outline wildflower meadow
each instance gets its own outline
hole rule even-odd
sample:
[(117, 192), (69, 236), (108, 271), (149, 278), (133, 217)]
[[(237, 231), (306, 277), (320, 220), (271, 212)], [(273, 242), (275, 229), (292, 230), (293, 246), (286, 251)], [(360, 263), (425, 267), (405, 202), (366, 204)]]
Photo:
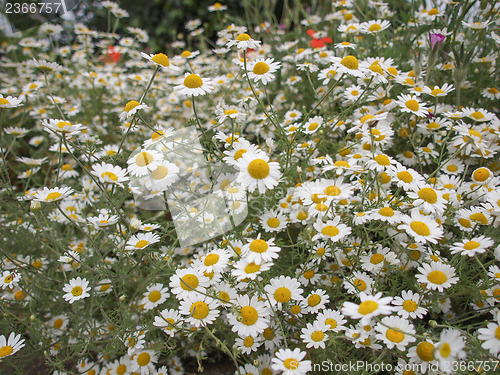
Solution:
[(204, 373), (215, 366), (219, 375), (386, 374), (500, 374), (500, 144), (499, 3), (493, 0), (404, 1), (404, 13), (395, 1), (353, 0), (315, 1), (243, 1), (241, 15), (231, 14), (224, 3), (199, 2), (218, 22), (212, 38), (198, 18), (186, 23), (187, 33), (153, 51), (147, 31), (129, 24), (130, 14), (116, 2), (101, 1), (96, 13), (108, 26), (97, 30), (81, 22), (58, 19), (2, 39), (0, 47), (0, 374), (166, 375)]

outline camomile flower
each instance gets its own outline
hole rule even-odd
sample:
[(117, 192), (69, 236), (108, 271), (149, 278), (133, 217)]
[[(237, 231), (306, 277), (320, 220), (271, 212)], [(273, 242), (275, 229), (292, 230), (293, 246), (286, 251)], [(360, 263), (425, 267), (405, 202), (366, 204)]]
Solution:
[(444, 163), (441, 168), (440, 170), (445, 173), (447, 174), (454, 175), (461, 175), (465, 168), (465, 165), (463, 161), (457, 158), (452, 158)]
[(0, 281), (0, 285), (2, 289), (11, 288), (17, 285), (18, 283), (21, 279), (21, 274), (13, 271), (6, 270), (3, 273), (0, 277), (1, 277)]
[[(263, 343), (261, 339), (257, 337), (249, 336), (245, 336), (247, 337), (237, 337), (235, 340), (235, 344), (241, 352), (245, 354), (249, 354), (256, 351)], [(256, 373), (255, 371), (255, 375), (259, 374), (258, 368)], [(247, 374), (249, 374), (246, 372), (241, 372)]]
[(160, 241), (160, 235), (153, 233), (138, 233), (138, 234), (131, 236), (127, 242), (124, 250), (142, 250), (151, 245), (156, 243)]
[(443, 97), (445, 96), (454, 90), (453, 86), (447, 83), (445, 83), (440, 87), (441, 86), (436, 86), (432, 87), (426, 86), (423, 89), (423, 93), (427, 94), (434, 97)]
[(446, 205), (446, 201), (442, 195), (442, 191), (433, 188), (429, 185), (425, 185), (416, 191), (408, 191), (407, 193), (409, 198), (413, 199), (413, 205), (415, 208), (422, 209), (424, 213), (429, 214), (433, 214), (440, 215), (444, 212)]
[(411, 113), (416, 115), (420, 117), (425, 117), (428, 113), (428, 109), (420, 100), (417, 96), (411, 95), (402, 94), (398, 96), (396, 103), (400, 108), (404, 112)]
[(134, 100), (132, 100), (128, 102), (124, 108), (123, 112), (120, 113), (119, 117), (122, 122), (131, 117), (135, 115), (140, 109), (147, 110), (150, 108), (147, 105)]
[(269, 210), (260, 216), (260, 223), (263, 229), (267, 232), (280, 232), (286, 227), (288, 218), (282, 213), (276, 210)]
[(15, 332), (11, 332), (7, 339), (5, 335), (0, 335), (0, 360), (6, 357), (13, 355), (25, 346), (25, 341), (20, 334), (16, 334)]
[(87, 220), (96, 228), (103, 228), (112, 225), (116, 224), (120, 218), (116, 215), (110, 215), (107, 213), (103, 213), (105, 214), (100, 214), (96, 216), (87, 217)]
[(63, 298), (71, 304), (76, 301), (83, 299), (90, 296), (89, 292), (91, 288), (87, 285), (89, 285), (88, 281), (84, 278), (77, 277), (70, 280), (69, 283), (64, 285), (63, 291), (67, 293), (63, 295)]
[(293, 351), (289, 349), (279, 349), (274, 355), (276, 356), (272, 360), (272, 366), (271, 366), (274, 371), (281, 371), (283, 375), (304, 375), (312, 370), (312, 363), (308, 360), (304, 360), (307, 353), (305, 351), (301, 351), (299, 348), (295, 348)]
[(122, 338), (124, 344), (127, 349), (127, 355), (131, 355), (135, 352), (144, 348), (145, 340), (145, 335), (144, 331), (140, 331), (136, 332), (128, 333)]
[(56, 315), (51, 318), (47, 324), (47, 325), (53, 329), (52, 331), (56, 336), (62, 335), (64, 330), (66, 330), (69, 320), (66, 315)]
[(265, 263), (257, 264), (254, 262), (250, 262), (248, 259), (242, 258), (236, 262), (232, 271), (232, 275), (237, 278), (237, 280), (241, 281), (246, 279), (253, 280), (257, 278), (261, 273), (266, 271), (270, 269), (273, 263)]
[(256, 264), (259, 265), (266, 262), (271, 262), (275, 259), (279, 257), (279, 253), (281, 249), (277, 246), (275, 246), (273, 238), (266, 240), (260, 239), (260, 233), (256, 239), (250, 240), (247, 244), (243, 246), (241, 255), (247, 260)]
[(332, 65), (332, 67), (321, 70), (318, 75), (318, 80), (323, 80), (322, 84), (324, 85), (328, 85), (330, 81), (337, 77), (337, 79), (342, 75), (337, 73), (339, 72)]
[(443, 230), (439, 227), (438, 223), (429, 216), (425, 216), (421, 214), (416, 211), (412, 211), (411, 216), (406, 215), (402, 216), (402, 223), (397, 228), (401, 230), (405, 230), (408, 234), (414, 238), (416, 242), (423, 243), (429, 242), (433, 243), (437, 243), (439, 239), (443, 238)]
[(434, 355), (436, 347), (434, 342), (429, 339), (427, 339), (418, 343), (418, 345), (414, 346), (409, 349), (407, 354), (409, 359), (410, 365), (419, 366), (423, 374), (427, 373), (427, 371), (431, 366), (436, 367), (438, 363)]
[(491, 170), (486, 167), (481, 167), (474, 170), (471, 176), (473, 182), (474, 182), (481, 185), (486, 185), (490, 182), (493, 177), (493, 174)]
[(221, 249), (215, 249), (210, 251), (204, 255), (200, 259), (201, 264), (199, 269), (204, 272), (210, 272), (214, 271), (217, 272), (221, 272), (225, 270), (231, 258), (231, 256), (227, 250)]
[(319, 321), (315, 321), (314, 323), (307, 323), (306, 327), (302, 328), (300, 337), (305, 344), (306, 344), (306, 348), (316, 348), (314, 349), (320, 348), (325, 349), (325, 342), (327, 341), (328, 337), (327, 333), (328, 329), (327, 325)]
[(11, 108), (21, 106), (23, 101), (22, 98), (17, 98), (10, 96), (4, 97), (1, 93), (0, 96), (0, 108)]
[(419, 274), (415, 275), (418, 282), (425, 284), (427, 289), (436, 290), (441, 292), (455, 284), (459, 281), (458, 277), (455, 277), (455, 270), (452, 266), (439, 262), (432, 262), (431, 264), (423, 263), (421, 267), (418, 267)]
[(164, 160), (160, 161), (155, 169), (151, 169), (150, 175), (148, 175), (144, 182), (145, 188), (155, 191), (162, 191), (164, 190), (178, 180), (179, 176), (178, 177), (179, 168), (174, 164)]
[(247, 69), (248, 78), (253, 80), (256, 82), (261, 82), (265, 85), (271, 82), (276, 78), (274, 74), (281, 66), (281, 62), (274, 62), (274, 58), (269, 58), (267, 59), (260, 59), (255, 61), (248, 64)]
[(141, 52), (141, 56), (166, 71), (180, 71), (180, 68), (171, 64), (169, 59), (168, 56), (162, 53), (154, 54), (148, 54)]
[(336, 216), (334, 220), (328, 220), (324, 223), (320, 218), (314, 223), (314, 227), (318, 233), (311, 240), (315, 241), (319, 239), (330, 240), (333, 242), (341, 241), (343, 238), (351, 233), (351, 228), (344, 224), (340, 224), (340, 216)]
[(440, 335), (440, 340), (436, 346), (436, 349), (434, 353), (435, 358), (439, 361), (440, 367), (447, 373), (452, 373), (452, 364), (458, 359), (465, 359), (466, 357), (465, 346), (466, 344), (459, 330), (450, 328), (442, 331)]
[(62, 200), (66, 198), (73, 193), (73, 189), (69, 187), (64, 187), (58, 188), (60, 187), (50, 188), (44, 187), (42, 191), (37, 192), (34, 197), (34, 201), (47, 202), (52, 202)]
[(303, 125), (303, 130), (305, 134), (313, 134), (318, 130), (320, 129), (323, 124), (324, 120), (321, 116), (315, 116), (311, 118)]
[(206, 77), (202, 79), (199, 75), (191, 73), (186, 73), (183, 81), (181, 85), (174, 86), (174, 90), (177, 91), (181, 95), (197, 96), (206, 94), (213, 90), (212, 81)]
[(137, 352), (131, 356), (131, 371), (138, 373), (142, 375), (147, 375), (152, 373), (155, 369), (155, 365), (158, 361), (158, 355), (154, 351), (150, 350), (144, 350)]
[(451, 254), (459, 253), (462, 255), (467, 255), (472, 258), (474, 255), (484, 253), (486, 249), (494, 245), (494, 241), (488, 237), (482, 236), (478, 236), (480, 237), (476, 237), (469, 239), (465, 239), (459, 242), (455, 242), (450, 249)]
[(38, 60), (34, 58), (33, 59), (33, 60), (28, 63), (30, 67), (31, 66), (35, 68), (38, 68), (41, 72), (46, 73), (59, 72), (62, 68), (62, 66), (58, 64), (53, 62), (49, 62), (45, 60)]
[(228, 315), (228, 320), (232, 327), (232, 331), (237, 333), (240, 337), (251, 336), (255, 337), (264, 332), (265, 328), (267, 328), (269, 324), (269, 318), (270, 312), (264, 301), (261, 301), (255, 296), (250, 297), (246, 294), (237, 297), (236, 302), (237, 307), (235, 311), (231, 311)]
[(227, 47), (231, 47), (236, 44), (237, 49), (247, 50), (248, 49), (256, 49), (259, 45), (261, 42), (253, 39), (246, 33), (242, 33), (238, 35), (237, 34), (236, 38), (229, 41), (226, 44)]
[(385, 20), (381, 20), (377, 19), (378, 20), (371, 20), (366, 22), (362, 22), (359, 26), (360, 30), (361, 33), (366, 34), (376, 34), (390, 27), (391, 23), (389, 21)]
[(141, 151), (136, 154), (127, 161), (128, 167), (128, 171), (131, 175), (139, 177), (145, 176), (157, 169), (163, 159), (163, 154), (158, 151), (146, 149), (142, 149)]
[(192, 324), (196, 327), (205, 326), (214, 322), (219, 315), (218, 302), (212, 298), (208, 296), (197, 293), (195, 294), (190, 294), (180, 301), (179, 313), (186, 316), (185, 321)]
[(406, 191), (417, 191), (425, 185), (425, 181), (423, 177), (416, 171), (414, 169), (408, 168), (399, 163), (395, 163), (397, 164), (390, 167), (387, 172), (391, 176), (392, 180), (396, 183), (398, 187), (402, 187)]
[(307, 303), (307, 312), (311, 314), (315, 314), (324, 309), (324, 308), (328, 303), (330, 299), (329, 297), (323, 289), (316, 289), (311, 292), (305, 299)]
[(172, 293), (180, 299), (184, 299), (192, 295), (197, 295), (201, 293), (205, 293), (210, 284), (209, 280), (203, 273), (199, 268), (187, 268), (183, 269), (177, 269), (175, 274), (171, 276), (169, 284)]
[(73, 124), (68, 121), (56, 119), (51, 119), (47, 120), (42, 120), (42, 125), (44, 130), (50, 133), (56, 133), (68, 135), (74, 135), (81, 132), (81, 131), (85, 127), (81, 124)]
[(421, 297), (418, 293), (414, 293), (414, 292), (410, 290), (401, 292), (401, 297), (397, 296), (394, 299), (392, 303), (394, 306), (394, 310), (397, 314), (406, 319), (416, 319), (414, 318), (422, 319), (425, 314), (427, 313), (427, 309), (421, 306), (420, 305), (421, 301)]
[(163, 309), (159, 314), (159, 316), (155, 316), (153, 324), (154, 326), (159, 328), (170, 337), (174, 337), (175, 334), (180, 327), (179, 327), (182, 323), (181, 316), (177, 309)]
[(361, 301), (360, 305), (347, 301), (342, 304), (342, 314), (353, 319), (361, 319), (361, 324), (365, 325), (369, 323), (372, 317), (380, 315), (390, 315), (394, 308), (390, 305), (393, 299), (392, 297), (382, 297), (382, 293), (380, 292), (375, 295), (369, 295), (363, 292), (358, 295)]
[(374, 273), (378, 273), (381, 270), (388, 265), (395, 265), (400, 263), (399, 258), (398, 260), (397, 255), (388, 248), (385, 248), (380, 245), (376, 247), (376, 251), (374, 251), (365, 256), (361, 256), (361, 267), (367, 271)]
[(276, 305), (279, 310), (283, 309), (283, 304), (289, 303), (293, 301), (298, 301), (302, 299), (302, 294), (303, 290), (300, 288), (301, 284), (295, 279), (285, 276), (281, 275), (281, 276), (273, 278), (268, 282), (270, 283), (263, 288), (269, 297), (270, 304)]
[(148, 311), (152, 309), (166, 301), (167, 297), (171, 295), (168, 291), (168, 288), (163, 286), (163, 284), (157, 283), (147, 287), (147, 291), (143, 294), (144, 298), (142, 300), (140, 304), (144, 304), (144, 310)]
[[(493, 322), (489, 322), (485, 328), (480, 328), (477, 332), (478, 336), (477, 336), (481, 343), (482, 348), (489, 351), (492, 355), (496, 357), (500, 352), (500, 314), (498, 314)], [(0, 343), (1, 346), (1, 340)]]
[(417, 340), (414, 336), (416, 333), (414, 326), (406, 319), (394, 316), (385, 317), (374, 327), (377, 332), (376, 337), (384, 342), (388, 349), (396, 348), (401, 351), (405, 351), (407, 345)]
[(100, 182), (104, 184), (108, 184), (107, 183), (123, 187), (122, 181), (123, 182), (129, 181), (127, 175), (127, 170), (117, 166), (103, 162), (100, 164), (93, 164), (91, 174), (99, 178)]
[(328, 330), (335, 332), (339, 332), (346, 329), (345, 324), (347, 322), (342, 314), (336, 310), (326, 309), (317, 314), (316, 320), (326, 325)]
[(352, 55), (348, 55), (342, 58), (338, 57), (332, 57), (331, 60), (334, 70), (341, 74), (346, 74), (351, 75), (355, 77), (363, 78), (367, 74), (367, 70), (363, 63), (360, 63), (356, 57)]
[(242, 181), (245, 188), (250, 192), (254, 192), (257, 188), (261, 194), (265, 193), (266, 189), (274, 189), (278, 184), (281, 175), (279, 162), (269, 162), (269, 158), (264, 152), (255, 152), (247, 151), (237, 160), (236, 165), (240, 172)]

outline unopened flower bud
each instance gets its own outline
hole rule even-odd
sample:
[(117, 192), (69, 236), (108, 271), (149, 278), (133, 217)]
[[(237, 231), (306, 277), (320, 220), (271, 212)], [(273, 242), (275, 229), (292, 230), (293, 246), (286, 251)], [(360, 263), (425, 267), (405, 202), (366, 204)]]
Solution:
[(39, 201), (32, 200), (30, 204), (30, 211), (34, 213), (40, 211), (41, 207), (41, 202)]

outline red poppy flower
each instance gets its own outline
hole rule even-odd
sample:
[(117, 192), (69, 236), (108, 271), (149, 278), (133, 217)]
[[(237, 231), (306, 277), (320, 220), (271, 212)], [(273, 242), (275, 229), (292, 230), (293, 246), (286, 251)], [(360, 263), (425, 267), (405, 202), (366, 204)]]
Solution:
[(101, 61), (105, 62), (106, 64), (117, 63), (119, 60), (121, 56), (121, 53), (116, 51), (115, 50), (114, 46), (109, 46), (108, 49), (108, 53), (101, 58)]
[(328, 43), (333, 43), (332, 39), (329, 37), (325, 37), (320, 39), (316, 39), (315, 37), (315, 33), (316, 33), (313, 29), (309, 29), (308, 31), (307, 29), (307, 34), (313, 39), (310, 43), (311, 47), (316, 48), (320, 48), (325, 46), (327, 42)]

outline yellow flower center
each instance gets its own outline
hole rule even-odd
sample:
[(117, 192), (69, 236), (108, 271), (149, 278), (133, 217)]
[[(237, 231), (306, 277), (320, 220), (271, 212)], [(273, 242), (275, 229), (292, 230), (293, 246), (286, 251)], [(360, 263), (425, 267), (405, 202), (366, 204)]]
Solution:
[(372, 25), (367, 29), (371, 32), (376, 32), (380, 30), (381, 29), (381, 25), (377, 24), (374, 24)]
[(332, 78), (338, 73), (334, 70), (329, 70), (326, 75), (326, 77), (331, 79)]
[(413, 178), (410, 172), (406, 171), (402, 171), (397, 173), (397, 178), (402, 181), (406, 183), (411, 183), (413, 180)]
[(245, 325), (250, 326), (256, 323), (258, 319), (259, 316), (257, 311), (254, 307), (250, 306), (245, 306), (240, 309), (239, 317), (241, 318), (241, 322)]
[(2, 358), (11, 355), (13, 353), (13, 349), (12, 347), (7, 345), (1, 348), (0, 349), (0, 358)]
[(198, 301), (194, 303), (193, 303), (190, 309), (190, 313), (193, 318), (198, 319), (200, 320), (206, 318), (209, 313), (209, 309), (208, 304), (202, 301)]
[(260, 265), (258, 265), (253, 262), (247, 265), (244, 270), (246, 272), (244, 273), (251, 274), (257, 272), (260, 270)]
[(159, 291), (153, 291), (149, 294), (148, 298), (150, 302), (154, 303), (161, 299), (161, 292)]
[(425, 237), (430, 235), (430, 230), (428, 226), (424, 222), (418, 221), (414, 221), (410, 224), (410, 228), (417, 234)]
[(498, 340), (500, 340), (500, 324), (495, 330), (495, 338)]
[(219, 261), (219, 255), (217, 254), (211, 254), (207, 255), (204, 261), (204, 265), (207, 266), (211, 266), (215, 264)]
[(223, 291), (221, 291), (218, 295), (219, 299), (225, 302), (229, 302), (230, 298), (227, 292)]
[(474, 214), (470, 215), (470, 219), (476, 223), (484, 225), (486, 225), (488, 224), (488, 220), (484, 214), (479, 212), (480, 213), (472, 213)]
[(245, 347), (250, 347), (254, 344), (254, 340), (252, 336), (249, 336), (245, 338), (243, 342)]
[(147, 353), (140, 353), (137, 358), (137, 362), (139, 365), (140, 366), (146, 366), (150, 361), (150, 355)]
[(367, 285), (366, 282), (360, 279), (355, 279), (353, 283), (355, 287), (361, 291), (365, 291), (367, 289)]
[(280, 221), (276, 218), (271, 218), (267, 220), (267, 225), (272, 228), (276, 228), (280, 225)]
[(114, 173), (110, 172), (105, 172), (103, 173), (102, 173), (101, 177), (106, 180), (106, 177), (109, 180), (113, 181), (117, 181), (118, 178)]
[(237, 42), (238, 41), (246, 41), (251, 39), (251, 38), (248, 34), (244, 33), (240, 34), (236, 37)]
[(394, 210), (392, 208), (388, 207), (384, 207), (379, 210), (379, 214), (385, 217), (390, 217), (394, 216)]
[(267, 177), (269, 175), (270, 169), (269, 165), (265, 160), (261, 159), (256, 159), (252, 161), (249, 164), (247, 169), (250, 176), (255, 179), (263, 179)]
[(234, 159), (237, 160), (241, 158), (243, 154), (247, 152), (247, 150), (241, 149), (237, 151), (234, 156)]
[(157, 53), (152, 59), (152, 61), (162, 66), (168, 67), (169, 66), (170, 66), (169, 58), (164, 54), (162, 53)]
[(418, 101), (414, 100), (415, 99), (411, 99), (407, 101), (406, 100), (405, 106), (412, 111), (418, 111), (419, 109), (419, 105)]
[(356, 57), (352, 56), (353, 55), (349, 55), (342, 58), (341, 63), (342, 65), (348, 69), (353, 70), (357, 70), (359, 66), (359, 63)]
[(163, 137), (165, 133), (164, 132), (160, 130), (156, 130), (152, 135), (151, 138), (154, 142), (155, 141), (161, 138), (162, 138), (162, 135)]
[(279, 289), (278, 287), (274, 293), (274, 297), (277, 302), (284, 303), (288, 302), (291, 298), (291, 292), (288, 288), (284, 287), (280, 287)]
[(149, 241), (145, 240), (141, 240), (136, 243), (135, 248), (140, 249), (141, 249), (145, 247), (149, 244)]
[(181, 55), (182, 58), (187, 58), (191, 56), (193, 54), (190, 51), (186, 50), (182, 52)]
[(299, 361), (293, 358), (287, 358), (283, 363), (284, 367), (290, 370), (294, 370), (298, 369), (299, 365)]
[(125, 112), (129, 112), (141, 104), (137, 101), (133, 100), (127, 103), (124, 110)]
[(466, 250), (473, 250), (479, 247), (480, 245), (481, 244), (476, 241), (469, 241), (463, 245), (463, 248)]
[(201, 87), (203, 84), (203, 82), (200, 76), (196, 74), (189, 74), (184, 80), (184, 86), (185, 86), (192, 89)]
[(484, 118), (485, 117), (481, 112), (477, 112), (477, 111), (473, 113), (469, 116), (477, 120), (480, 120)]
[(358, 312), (362, 315), (366, 315), (371, 313), (378, 309), (378, 304), (377, 302), (368, 300), (361, 303), (358, 308)]
[(320, 331), (314, 331), (311, 335), (311, 339), (316, 342), (319, 342), (323, 340), (325, 336), (324, 332)]
[(150, 164), (154, 159), (153, 155), (147, 152), (143, 151), (137, 155), (135, 161), (137, 166), (142, 167), (144, 167)]
[[(350, 164), (348, 162), (341, 160), (334, 162), (334, 166), (344, 168), (350, 168)], [(325, 194), (327, 194), (326, 190), (328, 189), (328, 186), (325, 190)], [(339, 190), (338, 187), (337, 190)], [(330, 195), (329, 193), (328, 195)]]
[(60, 329), (63, 324), (63, 320), (60, 318), (58, 318), (58, 319), (54, 321), (53, 326), (58, 329)]
[(122, 364), (120, 364), (116, 369), (116, 373), (119, 375), (124, 375), (127, 370), (127, 369), (126, 365)]
[(329, 225), (331, 226), (325, 226), (321, 231), (321, 232), (323, 235), (333, 237), (339, 234), (339, 230), (337, 227), (333, 226)]
[(420, 198), (429, 203), (433, 204), (437, 202), (437, 194), (434, 189), (430, 188), (423, 188), (419, 190), (418, 194), (419, 198)]
[(224, 115), (229, 116), (229, 115), (238, 114), (238, 111), (235, 109), (228, 109), (230, 110), (225, 110), (224, 113)]
[(168, 168), (164, 166), (158, 166), (152, 173), (152, 175), (153, 179), (157, 180), (161, 180), (167, 176), (168, 174)]
[(374, 62), (369, 68), (370, 70), (374, 72), (382, 75), (383, 73), (383, 71), (378, 62)]
[(444, 91), (439, 88), (435, 88), (437, 89), (433, 89), (431, 92), (431, 95), (435, 96), (439, 94), (445, 95), (443, 94), (445, 94)]
[(433, 16), (433, 15), (437, 15), (439, 14), (439, 10), (436, 8), (432, 8), (428, 13), (428, 15)]
[(427, 277), (427, 278), (431, 283), (435, 284), (440, 285), (446, 282), (447, 280), (447, 276), (441, 271), (436, 270), (431, 272), (430, 272)]
[(375, 156), (374, 160), (380, 165), (385, 166), (390, 165), (390, 159), (385, 155), (382, 154), (380, 155)]
[(372, 255), (370, 259), (370, 263), (375, 264), (379, 264), (384, 261), (384, 255), (380, 254), (381, 253), (377, 253), (373, 255)]
[(312, 294), (308, 299), (308, 304), (310, 307), (314, 307), (318, 305), (321, 301), (321, 297), (317, 294)]
[(257, 62), (253, 68), (253, 73), (257, 74), (258, 75), (262, 75), (268, 72), (269, 70), (270, 69), (268, 64), (264, 62)]
[(316, 122), (309, 124), (308, 129), (309, 131), (313, 131), (317, 129), (319, 125), (317, 122)]
[(76, 286), (72, 288), (71, 292), (73, 296), (77, 297), (81, 295), (82, 295), (83, 291), (82, 287), (80, 286)]
[(490, 170), (486, 168), (482, 167), (474, 171), (473, 176), (472, 176), (475, 181), (479, 182), (483, 182), (487, 180), (490, 176)]
[(325, 324), (330, 326), (330, 329), (335, 329), (337, 326), (337, 322), (333, 318), (329, 318), (325, 320)]
[(10, 103), (7, 99), (3, 98), (0, 98), (0, 105), (10, 104)]
[(403, 308), (408, 312), (412, 312), (416, 311), (418, 307), (417, 303), (416, 303), (412, 300), (405, 300), (402, 305)]
[(181, 288), (187, 291), (190, 291), (197, 288), (199, 284), (199, 280), (197, 276), (193, 274), (188, 274), (184, 276), (182, 276), (180, 284)]
[(251, 242), (249, 246), (250, 250), (257, 253), (262, 253), (266, 252), (269, 247), (269, 246), (266, 242), (266, 241), (260, 239), (256, 239)]
[(390, 340), (392, 342), (398, 343), (404, 340), (405, 336), (401, 331), (395, 329), (391, 329), (391, 328), (386, 331), (386, 338)]
[(496, 88), (492, 87), (487, 89), (488, 93), (495, 95), (499, 93), (499, 92)]
[(442, 357), (445, 358), (449, 357), (449, 356), (451, 353), (451, 348), (449, 344), (445, 342), (446, 343), (441, 344), (439, 348), (439, 351)]

